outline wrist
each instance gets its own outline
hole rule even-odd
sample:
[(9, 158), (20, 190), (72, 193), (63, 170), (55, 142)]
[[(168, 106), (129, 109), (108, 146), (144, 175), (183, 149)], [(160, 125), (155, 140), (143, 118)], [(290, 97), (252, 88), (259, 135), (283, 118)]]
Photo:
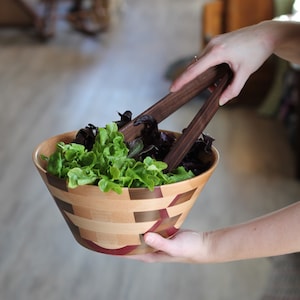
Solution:
[(242, 254), (240, 250), (240, 243), (236, 243), (237, 239), (232, 237), (235, 235), (233, 228), (225, 228), (219, 229), (214, 231), (208, 232), (204, 234), (206, 254), (206, 262), (211, 263), (220, 263), (232, 261), (239, 260)]
[(199, 241), (199, 247), (197, 251), (194, 256), (195, 257), (195, 261), (199, 263), (215, 263), (219, 261), (220, 259), (219, 255), (216, 250), (217, 248), (218, 239), (217, 236), (216, 231), (211, 231), (209, 232), (205, 232), (197, 233)]
[(264, 48), (271, 55), (275, 50), (278, 44), (280, 43), (279, 40), (280, 35), (278, 34), (277, 21), (270, 20), (266, 20), (259, 23), (255, 26), (257, 30), (253, 33), (256, 34), (259, 38), (260, 36), (261, 43)]

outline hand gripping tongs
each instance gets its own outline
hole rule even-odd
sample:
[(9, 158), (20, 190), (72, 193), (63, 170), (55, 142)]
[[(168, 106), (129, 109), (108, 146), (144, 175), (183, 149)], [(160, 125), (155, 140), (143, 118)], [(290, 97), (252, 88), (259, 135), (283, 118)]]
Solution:
[(207, 70), (185, 85), (178, 91), (170, 93), (142, 113), (127, 124), (123, 126), (120, 130), (124, 135), (125, 141), (131, 141), (140, 135), (143, 125), (134, 126), (134, 124), (137, 119), (144, 115), (150, 115), (159, 123), (173, 113), (203, 90), (207, 88), (213, 92), (201, 107), (199, 111), (191, 122), (178, 139), (164, 159), (164, 160), (168, 165), (167, 171), (171, 171), (178, 166), (184, 157), (201, 134), (207, 125), (219, 108), (219, 98), (232, 79), (233, 73), (227, 64), (220, 64)]

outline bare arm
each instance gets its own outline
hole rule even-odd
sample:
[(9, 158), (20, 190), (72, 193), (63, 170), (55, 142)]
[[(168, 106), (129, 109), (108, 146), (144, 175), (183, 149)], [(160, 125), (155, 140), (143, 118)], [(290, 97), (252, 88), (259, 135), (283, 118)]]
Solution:
[[(155, 253), (130, 258), (153, 262), (161, 261), (170, 262), (188, 262), (201, 263), (224, 262), (272, 256), (291, 253), (300, 251), (300, 201), (280, 210), (242, 224), (209, 232), (181, 231), (171, 239), (165, 239), (158, 234), (150, 233), (145, 235), (145, 242), (159, 251)], [(219, 104), (224, 104), (232, 98), (237, 96), (251, 74), (257, 70), (272, 53), (292, 62), (300, 64), (300, 23), (273, 21), (266, 21), (261, 23), (219, 36), (211, 40), (201, 55), (198, 61), (189, 67), (172, 85), (171, 91), (178, 90), (186, 83), (210, 67), (224, 62), (229, 64), (235, 74), (233, 82), (224, 92)]]
[(265, 61), (273, 53), (286, 60), (300, 64), (300, 53), (299, 49), (300, 41), (300, 23), (294, 22), (270, 21), (265, 21), (255, 25), (247, 27), (228, 33), (213, 38), (201, 54), (198, 61), (189, 67), (171, 86), (171, 91), (175, 91), (179, 89), (186, 83), (210, 67), (222, 63), (228, 63), (235, 75), (232, 83), (224, 92), (220, 100), (221, 106), (238, 95), (251, 74), (255, 72)]
[(300, 251), (300, 202), (297, 203), (270, 214), (264, 216), (246, 223), (209, 233), (208, 237), (213, 258), (216, 262), (220, 257), (222, 261), (227, 261), (247, 259), (274, 256), (296, 252)]
[(300, 64), (300, 53), (299, 49), (300, 43), (300, 22), (288, 22), (272, 21), (274, 25), (270, 26), (270, 34), (273, 34), (274, 38), (273, 37), (274, 43), (274, 48), (273, 53), (282, 58), (293, 63)]
[(300, 251), (300, 201), (294, 204), (272, 213), (245, 223), (240, 224), (230, 227), (209, 232), (200, 233), (191, 231), (180, 231), (174, 238), (169, 240), (163, 238), (157, 234), (151, 233), (145, 234), (145, 242), (160, 251), (156, 253), (131, 257), (148, 262), (175, 262), (210, 263), (217, 263), (281, 255)]

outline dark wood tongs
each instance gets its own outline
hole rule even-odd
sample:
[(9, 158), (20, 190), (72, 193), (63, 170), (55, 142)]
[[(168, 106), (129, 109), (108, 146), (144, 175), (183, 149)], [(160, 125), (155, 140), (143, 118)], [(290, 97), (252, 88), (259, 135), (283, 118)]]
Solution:
[(134, 126), (134, 124), (137, 119), (144, 115), (151, 115), (158, 123), (165, 119), (174, 112), (193, 98), (200, 92), (207, 88), (211, 88), (212, 93), (202, 106), (199, 111), (180, 137), (178, 139), (167, 155), (164, 160), (168, 165), (168, 171), (171, 171), (178, 166), (184, 157), (201, 134), (207, 125), (219, 108), (219, 98), (232, 79), (233, 74), (230, 68), (227, 64), (220, 64), (207, 70), (185, 85), (178, 91), (170, 93), (156, 103), (120, 129), (120, 130), (124, 135), (125, 141), (131, 141), (140, 135), (143, 125)]

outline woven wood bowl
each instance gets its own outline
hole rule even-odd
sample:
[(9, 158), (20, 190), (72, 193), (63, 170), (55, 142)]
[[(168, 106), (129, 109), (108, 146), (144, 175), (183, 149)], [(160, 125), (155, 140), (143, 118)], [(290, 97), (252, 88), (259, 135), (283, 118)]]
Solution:
[(155, 251), (144, 243), (143, 234), (150, 231), (157, 232), (165, 237), (171, 237), (178, 231), (204, 186), (215, 169), (219, 158), (217, 150), (213, 147), (214, 160), (209, 170), (191, 179), (176, 183), (156, 187), (153, 192), (145, 188), (124, 188), (121, 195), (112, 192), (102, 193), (97, 186), (87, 185), (71, 189), (67, 187), (66, 181), (48, 174), (46, 170), (46, 162), (40, 158), (41, 154), (48, 156), (55, 151), (56, 144), (60, 141), (70, 143), (75, 136), (76, 132), (70, 132), (49, 138), (37, 146), (33, 153), (33, 161), (37, 169), (70, 229), (77, 242), (88, 249), (107, 254), (116, 255), (131, 255), (151, 252)]

